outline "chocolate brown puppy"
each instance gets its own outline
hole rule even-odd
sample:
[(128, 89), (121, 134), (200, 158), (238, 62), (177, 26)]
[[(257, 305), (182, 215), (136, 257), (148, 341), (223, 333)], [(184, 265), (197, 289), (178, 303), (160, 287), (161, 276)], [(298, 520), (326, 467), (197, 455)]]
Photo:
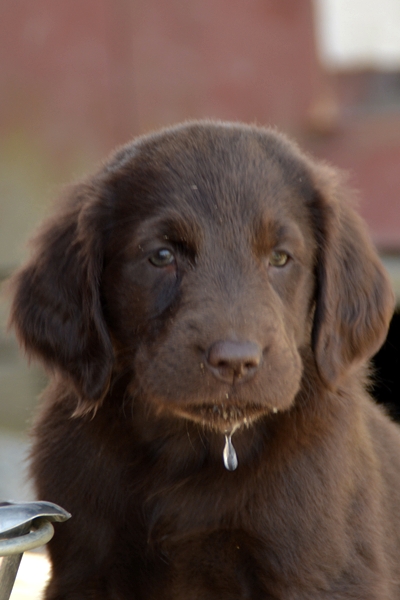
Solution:
[(46, 600), (237, 600), (241, 599), (306, 600), (400, 600), (400, 431), (367, 394), (368, 361), (384, 341), (395, 302), (388, 279), (339, 174), (304, 155), (291, 141), (269, 129), (207, 121), (182, 124), (138, 139), (117, 151), (95, 174), (68, 189), (57, 212), (44, 225), (36, 240), (31, 260), (14, 276), (11, 321), (27, 354), (44, 362), (52, 378), (34, 429), (31, 471), (39, 498), (58, 503), (74, 515), (58, 528), (49, 546), (53, 569)]

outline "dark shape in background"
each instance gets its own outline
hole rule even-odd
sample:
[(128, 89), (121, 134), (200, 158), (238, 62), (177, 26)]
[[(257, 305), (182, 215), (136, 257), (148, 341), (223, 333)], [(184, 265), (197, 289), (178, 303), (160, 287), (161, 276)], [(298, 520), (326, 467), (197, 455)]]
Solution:
[(373, 395), (379, 403), (385, 405), (390, 415), (396, 420), (400, 422), (400, 313), (397, 312), (393, 317), (387, 339), (384, 345), (374, 358), (373, 362), (375, 369), (374, 385), (372, 391)]

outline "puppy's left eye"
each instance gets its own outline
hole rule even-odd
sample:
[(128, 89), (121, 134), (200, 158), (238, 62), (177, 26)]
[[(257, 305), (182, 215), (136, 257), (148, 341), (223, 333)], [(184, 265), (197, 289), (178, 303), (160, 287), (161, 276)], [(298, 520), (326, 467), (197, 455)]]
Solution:
[(149, 257), (149, 261), (155, 266), (160, 268), (165, 267), (172, 265), (175, 261), (174, 254), (170, 250), (166, 248), (158, 249), (154, 254)]
[(269, 259), (269, 263), (271, 266), (278, 267), (282, 267), (286, 265), (289, 259), (289, 255), (285, 252), (283, 251), (275, 250), (270, 254)]

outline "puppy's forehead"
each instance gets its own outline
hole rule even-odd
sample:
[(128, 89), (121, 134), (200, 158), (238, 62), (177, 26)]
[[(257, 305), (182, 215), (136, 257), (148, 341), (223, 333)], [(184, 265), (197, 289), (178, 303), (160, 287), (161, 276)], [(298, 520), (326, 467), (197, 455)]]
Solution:
[(144, 167), (148, 176), (152, 179), (152, 189), (160, 206), (165, 205), (190, 214), (194, 210), (208, 218), (220, 220), (230, 216), (243, 222), (264, 216), (269, 212), (277, 217), (291, 215), (297, 218), (304, 214), (304, 205), (314, 192), (306, 164), (286, 140), (272, 131), (244, 126), (208, 125), (198, 124), (174, 129), (144, 141), (138, 148), (140, 158), (138, 162), (139, 170)]

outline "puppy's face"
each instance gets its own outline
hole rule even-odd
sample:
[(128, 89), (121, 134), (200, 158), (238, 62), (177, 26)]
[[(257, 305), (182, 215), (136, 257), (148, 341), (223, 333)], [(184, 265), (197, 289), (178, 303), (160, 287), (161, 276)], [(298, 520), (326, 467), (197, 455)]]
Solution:
[(305, 157), (293, 144), (271, 130), (239, 125), (201, 122), (181, 125), (138, 140), (120, 150), (95, 175), (68, 190), (65, 202), (39, 233), (31, 260), (15, 275), (11, 321), (25, 350), (59, 375), (64, 391), (69, 390), (76, 402), (75, 417), (97, 410), (107, 398), (115, 404), (120, 396), (113, 393), (116, 376), (130, 381), (129, 392), (157, 412), (198, 422), (225, 433), (271, 412), (289, 409), (304, 381), (307, 394), (316, 383), (333, 391), (379, 349), (385, 337), (393, 308), (393, 295), (388, 278), (336, 172)]
[(146, 142), (134, 157), (126, 157), (115, 183), (116, 213), (106, 252), (102, 290), (106, 319), (110, 328), (119, 366), (134, 373), (132, 388), (157, 410), (195, 421), (224, 433), (251, 422), (263, 415), (290, 408), (299, 389), (303, 370), (303, 356), (310, 344), (311, 320), (314, 296), (314, 274), (316, 245), (309, 205), (314, 193), (310, 179), (300, 161), (286, 156), (279, 144), (270, 146), (252, 133), (220, 127), (219, 134), (199, 128), (190, 137), (174, 134)]

